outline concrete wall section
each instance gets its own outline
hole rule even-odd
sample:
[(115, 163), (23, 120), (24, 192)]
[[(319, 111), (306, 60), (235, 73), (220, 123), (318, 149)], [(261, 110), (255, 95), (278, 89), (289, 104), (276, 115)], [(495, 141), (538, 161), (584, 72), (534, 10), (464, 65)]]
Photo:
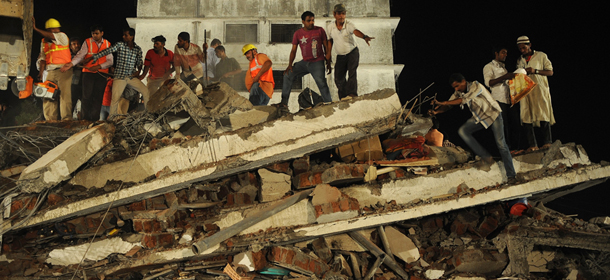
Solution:
[[(337, 2), (325, 0), (295, 0), (291, 1), (275, 0), (268, 0), (264, 1), (256, 0), (179, 0), (173, 1), (170, 3), (159, 0), (138, 0), (137, 13), (138, 17), (221, 17), (254, 16), (271, 17), (279, 15), (292, 15), (298, 17), (305, 11), (312, 11), (318, 18), (327, 15), (332, 16), (332, 9)], [(343, 0), (342, 3), (346, 5), (349, 15), (363, 17), (387, 17), (390, 13), (390, 8), (389, 1), (385, 0)]]

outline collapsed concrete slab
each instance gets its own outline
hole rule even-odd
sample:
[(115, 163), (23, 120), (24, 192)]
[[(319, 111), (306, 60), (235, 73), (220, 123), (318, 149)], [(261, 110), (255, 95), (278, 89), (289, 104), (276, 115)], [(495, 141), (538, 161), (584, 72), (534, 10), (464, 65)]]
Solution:
[[(340, 189), (346, 194), (357, 199), (362, 206), (373, 205), (380, 203), (385, 203), (393, 200), (400, 204), (408, 203), (418, 199), (456, 194), (459, 184), (465, 183), (468, 188), (477, 190), (502, 183), (506, 175), (501, 162), (495, 162), (489, 170), (472, 167), (457, 168), (415, 178), (395, 180), (385, 183), (378, 189), (367, 188), (366, 185), (356, 185)], [(583, 165), (591, 164), (589, 158), (580, 145), (569, 143), (559, 147), (558, 152), (539, 152), (514, 157), (513, 161), (517, 172), (526, 180), (531, 180), (543, 176), (547, 169), (544, 168), (543, 158), (555, 158), (546, 165), (556, 167), (561, 165), (570, 166), (578, 164)]]
[[(264, 244), (290, 244), (301, 241), (310, 240), (324, 236), (331, 246), (342, 243), (341, 248), (331, 248), (342, 250), (361, 251), (355, 243), (350, 247), (345, 245), (354, 242), (345, 233), (367, 228), (375, 228), (379, 226), (405, 220), (409, 220), (469, 207), (531, 195), (557, 189), (572, 187), (593, 180), (604, 180), (610, 177), (610, 166), (595, 165), (578, 167), (571, 170), (521, 184), (484, 189), (468, 194), (458, 195), (441, 199), (422, 198), (422, 202), (408, 206), (402, 210), (381, 213), (365, 214), (355, 218), (316, 225), (304, 225), (284, 234), (275, 234), (262, 237)], [(195, 254), (188, 248), (177, 248), (162, 252), (158, 252), (141, 258), (132, 262), (122, 264), (118, 267), (111, 268), (109, 272), (117, 271), (130, 267), (143, 266), (161, 262), (175, 262), (192, 258)], [(228, 251), (222, 246), (216, 246), (199, 253), (198, 257), (211, 256)], [(271, 227), (277, 228), (287, 226), (288, 219), (274, 219)], [(590, 242), (589, 247), (597, 242), (605, 242), (607, 237), (601, 237), (595, 242)], [(256, 247), (256, 243), (250, 240), (249, 245)], [(241, 232), (252, 232), (248, 229)], [(552, 238), (546, 239), (549, 243)], [(404, 182), (406, 186), (409, 182)]]
[(210, 139), (196, 138), (178, 145), (170, 146), (133, 158), (84, 170), (78, 173), (70, 183), (87, 187), (103, 187), (108, 180), (119, 180), (129, 182), (139, 182), (166, 168), (174, 172), (160, 178), (139, 184), (123, 190), (96, 197), (75, 202), (60, 208), (48, 211), (32, 217), (23, 227), (61, 220), (102, 210), (110, 204), (121, 205), (184, 188), (195, 182), (213, 180), (265, 166), (273, 163), (301, 157), (305, 155), (340, 145), (347, 142), (386, 132), (394, 127), (397, 115), (401, 107), (398, 97), (392, 89), (386, 89), (349, 100), (322, 106), (284, 117), (277, 120), (226, 133)]
[(54, 186), (61, 182), (71, 178), (71, 174), (111, 141), (115, 129), (113, 124), (105, 123), (77, 133), (72, 136), (23, 170), (17, 184), (23, 192), (30, 193), (38, 193), (46, 189)]

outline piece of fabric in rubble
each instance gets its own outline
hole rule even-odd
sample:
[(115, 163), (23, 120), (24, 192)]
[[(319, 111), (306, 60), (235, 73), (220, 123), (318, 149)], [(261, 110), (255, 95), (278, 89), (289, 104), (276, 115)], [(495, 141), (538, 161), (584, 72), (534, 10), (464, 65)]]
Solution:
[(427, 156), (429, 153), (429, 148), (424, 144), (426, 139), (422, 136), (418, 136), (414, 138), (405, 137), (401, 137), (394, 139), (387, 139), (382, 142), (383, 147), (388, 159), (391, 160), (403, 159), (412, 158), (421, 158)]

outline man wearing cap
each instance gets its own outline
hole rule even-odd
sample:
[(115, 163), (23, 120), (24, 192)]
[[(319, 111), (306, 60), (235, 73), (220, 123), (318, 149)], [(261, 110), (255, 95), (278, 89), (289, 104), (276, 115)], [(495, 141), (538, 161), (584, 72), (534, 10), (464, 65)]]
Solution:
[(249, 67), (245, 76), (245, 83), (249, 93), (249, 100), (254, 105), (267, 105), (272, 96), (275, 85), (273, 77), (272, 62), (265, 54), (257, 52), (257, 48), (251, 44), (247, 44), (242, 48), (242, 52), (250, 62)]
[[(294, 80), (308, 74), (311, 74), (320, 92), (324, 102), (332, 102), (331, 96), (325, 75), (325, 69), (324, 65), (326, 60), (326, 67), (329, 74), (332, 69), (330, 62), (327, 55), (329, 53), (327, 49), (327, 35), (323, 28), (314, 25), (315, 15), (310, 11), (306, 11), (301, 16), (303, 28), (299, 29), (293, 34), (292, 47), (289, 58), (289, 63), (287, 68), (284, 72), (281, 104), (287, 106)], [(303, 57), (303, 60), (293, 64), (296, 54), (297, 46), (299, 46)]]
[[(357, 68), (359, 64), (359, 51), (355, 41), (354, 36), (364, 39), (366, 43), (370, 46), (370, 41), (375, 37), (370, 37), (364, 34), (355, 27), (354, 23), (346, 20), (346, 8), (344, 4), (338, 4), (334, 6), (333, 14), (336, 19), (327, 26), (328, 34), (328, 48), (326, 54), (327, 61), (332, 61), (331, 55), (331, 51), (334, 43), (337, 56), (335, 66), (334, 78), (338, 91), (339, 99), (349, 96), (353, 97), (357, 96)], [(346, 82), (346, 74), (348, 74), (348, 78)]]
[(68, 36), (60, 30), (61, 25), (57, 20), (52, 18), (46, 21), (44, 30), (37, 28), (35, 23), (35, 19), (32, 18), (33, 29), (37, 32), (42, 35), (41, 49), (38, 60), (39, 60), (40, 69), (38, 78), (42, 81), (42, 76), (45, 69), (47, 72), (46, 80), (57, 84), (60, 90), (59, 100), (43, 99), (43, 113), (46, 120), (72, 120), (72, 108), (71, 91), (72, 75), (73, 71), (69, 68), (66, 72), (59, 71), (64, 64), (71, 62), (71, 54), (69, 46), (70, 42)]
[[(200, 82), (204, 76), (204, 70), (202, 63), (206, 57), (204, 51), (197, 45), (190, 42), (190, 34), (187, 32), (181, 32), (178, 36), (178, 41), (174, 51), (174, 65), (177, 77), (186, 82), (196, 79)], [(204, 44), (204, 48), (206, 48), (208, 44)]]
[(553, 76), (553, 70), (552, 64), (545, 53), (531, 49), (531, 42), (527, 36), (522, 36), (517, 39), (517, 46), (522, 55), (517, 62), (517, 68), (523, 68), (527, 72), (529, 77), (537, 84), (528, 95), (523, 98), (520, 102), (521, 110), (521, 118), (525, 131), (529, 146), (528, 151), (533, 151), (538, 149), (538, 145), (534, 131), (534, 127), (540, 127), (543, 144), (541, 148), (549, 148), (552, 142), (551, 127), (555, 122), (547, 76)]
[(174, 53), (166, 49), (165, 46), (166, 38), (161, 35), (155, 37), (151, 40), (154, 44), (152, 49), (148, 50), (146, 54), (144, 63), (145, 67), (140, 79), (141, 81), (148, 73), (147, 84), (148, 90), (150, 94), (154, 94), (158, 90), (165, 80), (167, 80), (174, 71), (174, 66), (173, 62), (174, 58)]
[[(106, 82), (108, 75), (108, 70), (113, 64), (114, 56), (110, 53), (104, 57), (102, 57), (96, 61), (90, 61), (84, 64), (82, 76), (82, 85), (81, 110), (83, 114), (83, 119), (91, 121), (96, 121), (99, 119)], [(90, 29), (92, 37), (85, 40), (77, 54), (71, 59), (73, 60), (62, 67), (61, 71), (65, 71), (87, 59), (91, 58), (96, 54), (110, 47), (111, 43), (103, 38), (104, 30), (101, 25), (92, 25)]]

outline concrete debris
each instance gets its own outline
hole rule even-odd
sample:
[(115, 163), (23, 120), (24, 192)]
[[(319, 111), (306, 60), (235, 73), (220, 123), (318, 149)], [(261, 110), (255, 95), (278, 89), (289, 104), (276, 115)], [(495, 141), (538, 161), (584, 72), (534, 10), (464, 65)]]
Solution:
[[(27, 167), (5, 166), (2, 174), (21, 177), (16, 183), (8, 180), (2, 193), (18, 185), (24, 190), (3, 197), (0, 277), (58, 278), (73, 274), (77, 266), (91, 279), (250, 279), (270, 273), (298, 279), (442, 279), (469, 280), (515, 278), (607, 279), (610, 268), (610, 238), (608, 216), (585, 221), (544, 207), (545, 202), (605, 181), (610, 177), (610, 165), (592, 163), (581, 145), (554, 143), (550, 149), (514, 156), (518, 182), (507, 184), (501, 161), (483, 167), (461, 147), (427, 147), (420, 144), (421, 155), (402, 146), (398, 161), (390, 160), (380, 144), (406, 134), (414, 136), (429, 128), (429, 119), (410, 113), (406, 123), (396, 120), (401, 108), (396, 93), (388, 89), (334, 103), (319, 105), (295, 114), (282, 114), (276, 106), (253, 106), (224, 83), (212, 84), (195, 93), (181, 81), (169, 81), (149, 100), (149, 112), (133, 114), (114, 124), (106, 123), (78, 131)], [(527, 197), (528, 209), (520, 216), (510, 214), (511, 201)], [(27, 152), (21, 157), (38, 159)]]
[(23, 170), (17, 184), (23, 192), (32, 193), (37, 193), (41, 192), (45, 189), (53, 187), (61, 182), (71, 178), (71, 174), (88, 161), (92, 156), (109, 143), (113, 136), (114, 130), (114, 125), (105, 123), (75, 134)]
[(393, 227), (386, 227), (385, 230), (388, 238), (389, 244), (393, 254), (401, 259), (406, 263), (410, 263), (414, 262), (418, 260), (420, 256), (418, 247), (414, 244), (412, 240), (399, 231)]
[(275, 173), (263, 168), (258, 170), (258, 173), (261, 179), (261, 185), (259, 194), (259, 198), (261, 202), (267, 202), (277, 200), (282, 198), (285, 194), (291, 190), (291, 176), (286, 174), (280, 173)]
[(114, 253), (125, 254), (131, 250), (134, 246), (138, 246), (140, 243), (132, 243), (123, 241), (121, 238), (111, 238), (91, 243), (91, 247), (88, 243), (71, 247), (67, 247), (63, 249), (56, 249), (49, 252), (49, 257), (44, 261), (53, 265), (64, 265), (78, 264), (83, 258), (87, 252), (85, 259), (87, 260), (96, 261), (104, 259), (109, 255)]

